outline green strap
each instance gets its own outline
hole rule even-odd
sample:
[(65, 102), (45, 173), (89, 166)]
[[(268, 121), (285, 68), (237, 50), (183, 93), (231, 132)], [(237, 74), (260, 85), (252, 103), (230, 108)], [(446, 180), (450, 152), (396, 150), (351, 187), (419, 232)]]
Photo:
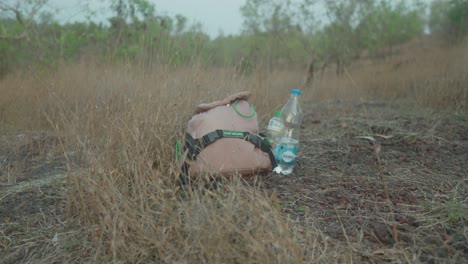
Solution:
[(175, 156), (177, 162), (179, 162), (181, 160), (182, 156), (182, 144), (181, 140), (177, 140), (175, 147), (175, 154), (176, 158)]
[(251, 118), (256, 115), (256, 110), (254, 106), (249, 102), (248, 101), (249, 106), (252, 111), (252, 114), (250, 115), (245, 115), (240, 112), (237, 108), (237, 105), (239, 101), (239, 99), (235, 100), (235, 101), (233, 105), (233, 108), (238, 115), (244, 118)]
[(194, 139), (188, 134), (186, 135), (186, 139), (190, 139), (186, 142), (186, 146), (189, 150), (188, 158), (192, 160), (195, 160), (199, 153), (207, 146), (213, 143), (222, 138), (236, 138), (245, 140), (253, 144), (261, 150), (269, 155), (270, 160), (272, 168), (275, 168), (277, 165), (276, 158), (272, 152), (271, 145), (267, 140), (258, 135), (247, 132), (226, 130), (216, 130), (209, 133), (198, 139)]

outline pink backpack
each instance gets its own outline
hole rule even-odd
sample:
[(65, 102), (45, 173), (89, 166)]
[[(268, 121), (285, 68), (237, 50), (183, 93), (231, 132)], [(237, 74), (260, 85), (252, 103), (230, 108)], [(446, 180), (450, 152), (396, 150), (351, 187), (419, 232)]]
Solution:
[(268, 141), (263, 137), (259, 135), (259, 131), (255, 107), (247, 101), (251, 94), (250, 92), (240, 92), (225, 99), (206, 104), (201, 104), (195, 109), (194, 114), (188, 123), (183, 152), (179, 156), (179, 160), (182, 171), (182, 176), (192, 178), (203, 174), (229, 176), (236, 174), (240, 174), (244, 176), (270, 171), (276, 166), (276, 161)]

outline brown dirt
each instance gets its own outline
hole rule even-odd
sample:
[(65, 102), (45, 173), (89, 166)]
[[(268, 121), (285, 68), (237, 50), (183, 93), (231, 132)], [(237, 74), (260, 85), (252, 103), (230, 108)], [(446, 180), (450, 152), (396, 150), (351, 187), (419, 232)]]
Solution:
[[(459, 263), (468, 262), (468, 116), (438, 113), (427, 110), (416, 111), (403, 105), (381, 102), (361, 103), (331, 102), (318, 104), (309, 103), (304, 106), (306, 114), (301, 145), (300, 158), (293, 174), (288, 176), (271, 174), (261, 180), (264, 187), (270, 194), (277, 193), (284, 216), (297, 223), (306, 225), (311, 218), (324, 233), (332, 238), (349, 244), (358, 243), (374, 254), (363, 254), (361, 260), (371, 262), (392, 261), (391, 254), (384, 254), (378, 259), (378, 252), (390, 251), (395, 248), (413, 248), (415, 253), (411, 260), (431, 263), (448, 262)], [(0, 184), (0, 224), (3, 229), (0, 240), (0, 249), (8, 254), (7, 262), (21, 261), (27, 253), (15, 250), (20, 247), (22, 237), (17, 236), (26, 225), (35, 230), (44, 230), (42, 218), (54, 219), (54, 228), (63, 228), (64, 183), (62, 178), (42, 182), (37, 180), (53, 177), (66, 172), (66, 163), (54, 146), (58, 145), (58, 140), (46, 135), (37, 135), (15, 145), (3, 144), (0, 153), (2, 178)], [(17, 175), (12, 179), (6, 179), (7, 172)], [(373, 136), (376, 141), (372, 142), (363, 137)], [(28, 186), (24, 182), (35, 183)]]
[[(336, 102), (328, 104), (308, 105), (301, 145), (303, 154), (291, 176), (271, 175), (263, 182), (268, 190), (277, 194), (281, 202), (283, 214), (300, 223), (306, 223), (311, 216), (328, 236), (350, 243), (359, 243), (375, 250), (415, 247), (416, 259), (425, 262), (442, 262), (447, 259), (459, 263), (468, 261), (468, 164), (468, 142), (467, 138), (468, 124), (466, 116), (451, 116), (427, 112), (406, 114), (401, 108), (393, 109), (389, 104), (355, 104)], [(357, 137), (373, 136), (377, 142)]]

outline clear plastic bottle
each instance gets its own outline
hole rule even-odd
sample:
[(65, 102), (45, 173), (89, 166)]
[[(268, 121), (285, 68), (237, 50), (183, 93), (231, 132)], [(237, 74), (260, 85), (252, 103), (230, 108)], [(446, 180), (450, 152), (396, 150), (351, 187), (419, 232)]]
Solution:
[(280, 110), (276, 110), (275, 113), (274, 117), (271, 118), (268, 124), (267, 131), (267, 136), (269, 137), (273, 152), (278, 161), (278, 150), (279, 142), (284, 133), (284, 122)]
[(278, 148), (277, 157), (279, 161), (278, 163), (278, 167), (273, 170), (277, 173), (281, 173), (285, 175), (288, 175), (292, 173), (296, 160), (299, 147), (299, 139), (300, 129), (303, 119), (303, 113), (299, 103), (299, 98), (301, 94), (301, 90), (293, 89), (290, 97), (284, 106), (281, 111), (285, 127), (283, 135), (278, 144), (277, 142)]

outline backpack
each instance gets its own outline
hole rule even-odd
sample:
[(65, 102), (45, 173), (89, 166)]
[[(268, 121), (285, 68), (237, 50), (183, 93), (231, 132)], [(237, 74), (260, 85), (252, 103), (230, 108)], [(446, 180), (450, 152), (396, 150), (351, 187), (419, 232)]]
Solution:
[(231, 176), (237, 174), (244, 176), (270, 171), (276, 167), (276, 160), (274, 156), (268, 139), (259, 133), (259, 129), (255, 107), (248, 100), (252, 93), (248, 92), (240, 92), (224, 99), (206, 104), (201, 104), (197, 106), (187, 126), (183, 148), (179, 147), (176, 153), (182, 173), (181, 178), (182, 182), (186, 182), (191, 178), (206, 174), (217, 176)]

